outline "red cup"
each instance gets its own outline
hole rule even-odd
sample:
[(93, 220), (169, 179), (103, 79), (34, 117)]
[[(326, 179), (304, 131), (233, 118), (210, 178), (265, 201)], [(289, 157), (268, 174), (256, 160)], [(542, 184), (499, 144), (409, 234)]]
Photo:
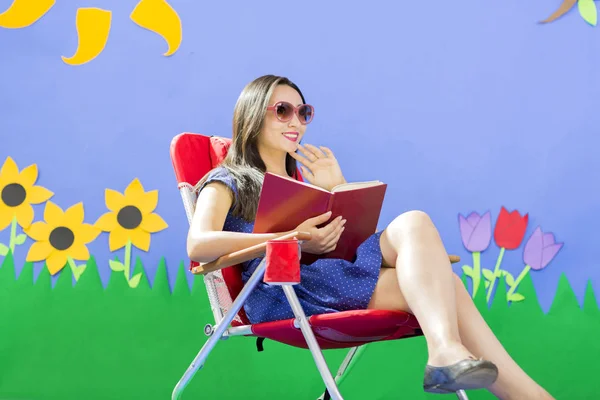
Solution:
[(271, 240), (267, 242), (266, 251), (266, 268), (263, 281), (271, 285), (284, 285), (288, 284), (292, 285), (300, 283), (300, 263), (298, 249), (298, 242), (295, 238), (288, 240)]

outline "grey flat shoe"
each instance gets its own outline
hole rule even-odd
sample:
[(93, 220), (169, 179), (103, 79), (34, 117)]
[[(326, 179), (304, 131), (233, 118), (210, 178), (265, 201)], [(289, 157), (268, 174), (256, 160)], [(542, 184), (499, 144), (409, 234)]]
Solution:
[(496, 365), (489, 361), (472, 359), (470, 358), (458, 362), (452, 365), (443, 367), (426, 366), (423, 387), (425, 392), (436, 393), (453, 393), (459, 390), (477, 389), (486, 388), (495, 382), (498, 376), (498, 369)]

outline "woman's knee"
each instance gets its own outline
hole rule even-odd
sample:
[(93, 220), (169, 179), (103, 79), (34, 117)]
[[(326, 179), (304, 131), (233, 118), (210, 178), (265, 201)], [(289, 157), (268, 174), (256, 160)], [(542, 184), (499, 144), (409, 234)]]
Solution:
[(399, 237), (407, 234), (410, 235), (416, 234), (425, 231), (429, 232), (431, 231), (435, 231), (435, 227), (433, 222), (427, 213), (419, 210), (412, 210), (403, 213), (396, 217), (390, 224), (389, 228), (393, 235)]

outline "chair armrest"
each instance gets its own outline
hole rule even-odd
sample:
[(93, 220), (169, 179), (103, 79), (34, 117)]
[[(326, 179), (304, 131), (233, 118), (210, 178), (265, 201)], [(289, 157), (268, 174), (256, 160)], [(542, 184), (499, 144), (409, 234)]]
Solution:
[[(265, 255), (267, 242), (266, 241), (256, 245), (231, 253), (224, 255), (217, 259), (209, 263), (202, 264), (192, 269), (192, 273), (203, 275), (221, 269), (242, 263), (244, 262)], [(306, 241), (311, 239), (311, 234), (306, 232), (297, 232), (297, 231), (282, 236), (273, 240), (286, 240), (294, 238), (300, 241)], [(450, 263), (456, 263), (460, 261), (460, 257), (456, 255), (449, 255)]]
[[(232, 253), (224, 255), (217, 259), (209, 263), (202, 264), (192, 269), (192, 274), (201, 274), (203, 275), (221, 269), (242, 263), (255, 258), (263, 256), (266, 252), (267, 241), (255, 245)], [(311, 239), (311, 234), (306, 232), (294, 232), (283, 235), (273, 240), (286, 240), (294, 238), (300, 241), (307, 241)]]

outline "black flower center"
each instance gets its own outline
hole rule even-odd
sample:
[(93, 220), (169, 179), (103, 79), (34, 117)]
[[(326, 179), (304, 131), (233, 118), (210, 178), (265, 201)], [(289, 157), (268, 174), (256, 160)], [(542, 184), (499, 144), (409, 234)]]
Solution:
[(117, 217), (117, 221), (123, 228), (128, 229), (135, 229), (141, 224), (142, 220), (142, 213), (137, 207), (133, 206), (125, 206), (118, 212)]
[(65, 227), (58, 227), (53, 229), (49, 237), (49, 241), (52, 246), (53, 247), (58, 250), (65, 250), (69, 248), (73, 244), (74, 240), (74, 234), (69, 228)]
[(21, 185), (17, 183), (11, 183), (4, 187), (1, 193), (1, 198), (4, 203), (5, 204), (10, 207), (15, 207), (21, 205), (25, 201), (26, 197), (26, 192), (25, 188)]

